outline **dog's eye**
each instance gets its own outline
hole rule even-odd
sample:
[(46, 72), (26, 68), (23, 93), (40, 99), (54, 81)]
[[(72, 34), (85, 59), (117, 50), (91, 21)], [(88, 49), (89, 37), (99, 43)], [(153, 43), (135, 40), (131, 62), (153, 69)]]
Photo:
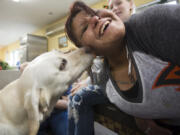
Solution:
[(64, 70), (66, 66), (67, 62), (67, 60), (66, 59), (62, 59), (59, 69), (60, 70)]

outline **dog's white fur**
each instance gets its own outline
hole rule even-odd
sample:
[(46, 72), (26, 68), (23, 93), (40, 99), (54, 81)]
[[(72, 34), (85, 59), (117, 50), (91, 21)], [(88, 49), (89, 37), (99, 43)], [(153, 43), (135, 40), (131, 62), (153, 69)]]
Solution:
[[(93, 56), (85, 53), (83, 49), (78, 50), (68, 54), (64, 54), (56, 51), (49, 52), (41, 55), (31, 62), (28, 65), (23, 72), (19, 79), (15, 80), (0, 91), (0, 135), (36, 135), (39, 127), (40, 121), (49, 115), (52, 111), (56, 103), (59, 98), (68, 88), (70, 84), (78, 78), (81, 74), (92, 62)], [(64, 58), (67, 62), (67, 64), (62, 63)], [(61, 70), (59, 69), (62, 65)]]

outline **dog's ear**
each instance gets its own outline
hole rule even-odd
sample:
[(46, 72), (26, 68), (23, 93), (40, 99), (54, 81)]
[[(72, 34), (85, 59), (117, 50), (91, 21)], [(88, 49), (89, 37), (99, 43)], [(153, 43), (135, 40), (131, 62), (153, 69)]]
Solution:
[(39, 115), (41, 115), (39, 111), (39, 93), (36, 88), (35, 86), (37, 85), (34, 85), (32, 89), (28, 89), (25, 95), (24, 96), (24, 108), (27, 112), (28, 117), (29, 129), (29, 133), (34, 135), (38, 133), (37, 132), (39, 128), (40, 124), (39, 122), (41, 118), (40, 118), (41, 116)]
[(40, 121), (41, 121), (45, 118), (44, 117), (48, 115), (48, 112), (50, 104), (50, 100), (51, 100), (50, 98), (51, 96), (48, 89), (44, 88), (38, 88), (34, 86), (33, 89), (29, 90), (28, 91), (25, 96), (24, 108), (27, 110), (29, 119), (34, 119)]
[(45, 88), (40, 88), (39, 91), (39, 108), (40, 112), (43, 112), (41, 113), (46, 114), (48, 111), (48, 109), (50, 105), (50, 99), (51, 101), (50, 97), (51, 98), (49, 91)]

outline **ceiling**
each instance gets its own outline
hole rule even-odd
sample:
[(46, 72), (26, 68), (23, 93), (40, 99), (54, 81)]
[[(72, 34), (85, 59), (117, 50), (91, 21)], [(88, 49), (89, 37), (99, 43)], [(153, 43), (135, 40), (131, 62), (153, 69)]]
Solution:
[[(0, 25), (0, 46), (2, 46), (7, 45), (16, 41), (25, 34), (34, 32), (34, 31), (63, 17), (66, 15), (70, 6), (74, 1), (75, 0), (19, 0), (19, 2), (16, 2), (12, 0), (0, 0), (0, 20), (1, 18)], [(102, 0), (81, 0), (90, 5)]]

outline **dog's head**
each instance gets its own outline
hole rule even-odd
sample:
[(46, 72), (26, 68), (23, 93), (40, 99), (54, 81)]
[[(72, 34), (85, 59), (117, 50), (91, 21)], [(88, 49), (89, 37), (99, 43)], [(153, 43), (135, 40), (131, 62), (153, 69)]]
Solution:
[(21, 80), (24, 81), (24, 84), (29, 87), (33, 86), (36, 87), (40, 88), (44, 88), (59, 92), (63, 92), (67, 89), (69, 85), (75, 81), (81, 74), (81, 73), (89, 67), (93, 59), (93, 55), (85, 53), (85, 49), (78, 49), (78, 50), (65, 54), (61, 52), (57, 51), (53, 51), (45, 53), (41, 55), (28, 64), (28, 65), (25, 69), (21, 77)]

